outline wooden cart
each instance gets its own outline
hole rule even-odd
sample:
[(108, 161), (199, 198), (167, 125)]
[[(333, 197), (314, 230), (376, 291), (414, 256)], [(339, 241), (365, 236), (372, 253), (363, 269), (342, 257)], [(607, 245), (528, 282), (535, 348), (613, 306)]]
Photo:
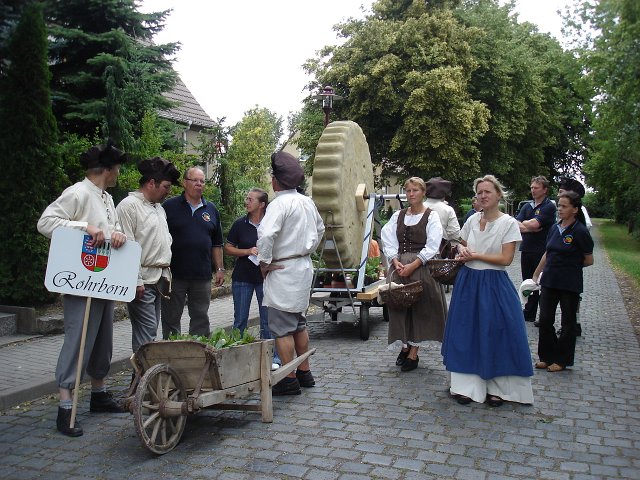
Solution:
[[(142, 346), (131, 359), (137, 374), (124, 405), (134, 414), (135, 429), (143, 445), (153, 453), (162, 454), (169, 452), (178, 444), (185, 428), (187, 415), (194, 414), (203, 409), (223, 409), (261, 412), (263, 422), (272, 422), (273, 416), (271, 387), (286, 376), (314, 352), (315, 348), (271, 373), (274, 340), (263, 340), (244, 345), (220, 349), (195, 341), (184, 340), (151, 342)], [(232, 400), (243, 399), (259, 394), (259, 403), (226, 403)]]
[[(353, 324), (359, 328), (360, 339), (367, 341), (370, 335), (369, 308), (383, 306), (383, 319), (388, 322), (388, 309), (377, 302), (378, 288), (385, 283), (384, 279), (369, 285), (365, 285), (365, 273), (369, 247), (373, 232), (375, 231), (382, 249), (380, 220), (378, 216), (379, 209), (383, 207), (385, 200), (396, 200), (400, 202), (406, 201), (406, 194), (389, 195), (384, 194), (373, 194), (363, 197), (364, 185), (360, 185), (356, 194), (357, 204), (361, 199), (362, 205), (361, 209), (366, 211), (364, 230), (361, 248), (360, 262), (356, 268), (346, 268), (342, 262), (335, 237), (337, 232), (345, 226), (334, 224), (331, 214), (325, 221), (325, 234), (321, 242), (320, 259), (327, 250), (334, 250), (339, 263), (339, 268), (315, 268), (312, 286), (310, 293), (310, 305), (315, 305), (321, 307), (321, 312), (307, 315), (308, 322), (323, 321), (327, 312), (332, 322)], [(351, 286), (347, 283), (342, 287), (318, 286), (316, 281), (318, 276), (327, 273), (340, 273), (344, 279), (348, 274), (357, 276), (356, 286)], [(382, 265), (386, 271), (388, 267), (386, 259), (383, 254)]]

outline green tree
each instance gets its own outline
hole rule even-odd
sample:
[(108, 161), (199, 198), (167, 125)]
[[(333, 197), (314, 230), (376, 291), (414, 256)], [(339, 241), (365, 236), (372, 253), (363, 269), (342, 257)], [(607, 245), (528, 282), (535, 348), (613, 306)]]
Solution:
[(578, 169), (587, 150), (588, 124), (585, 120), (589, 97), (579, 87), (580, 68), (571, 55), (563, 51), (559, 43), (547, 35), (539, 34), (531, 24), (518, 24), (513, 15), (513, 2), (503, 6), (496, 0), (475, 0), (459, 1), (378, 0), (372, 6), (373, 14), (364, 20), (350, 20), (336, 27), (339, 36), (346, 38), (344, 45), (322, 49), (318, 58), (308, 61), (305, 68), (316, 77), (309, 87), (312, 91), (324, 84), (331, 84), (344, 99), (335, 105), (335, 118), (347, 118), (360, 124), (368, 140), (374, 164), (383, 165), (385, 173), (415, 174), (426, 177), (441, 175), (454, 181), (465, 196), (474, 177), (486, 173), (495, 173), (520, 195), (526, 194), (530, 177), (535, 174), (555, 175)]
[(309, 61), (305, 68), (317, 78), (312, 88), (325, 84), (332, 85), (344, 99), (335, 105), (335, 118), (345, 118), (358, 122), (366, 135), (374, 164), (382, 165), (385, 172), (401, 172), (423, 176), (444, 175), (455, 180), (479, 169), (480, 153), (477, 143), (488, 128), (489, 111), (483, 104), (470, 96), (468, 83), (477, 65), (470, 47), (480, 36), (480, 29), (463, 27), (453, 16), (450, 10), (418, 1), (408, 2), (379, 1), (373, 4), (373, 14), (365, 20), (349, 21), (336, 27), (340, 35), (348, 39), (342, 46), (324, 48), (318, 59)]
[(266, 187), (265, 176), (270, 167), (270, 156), (276, 149), (283, 132), (282, 125), (282, 119), (272, 112), (265, 108), (260, 108), (256, 107), (245, 112), (243, 118), (231, 129), (230, 134), (233, 139), (228, 149), (227, 158), (232, 172), (253, 186)]
[(640, 4), (634, 0), (602, 0), (598, 2), (586, 2), (577, 5), (572, 16), (568, 18), (567, 28), (576, 39), (574, 52), (580, 59), (592, 90), (594, 100), (592, 153), (585, 167), (589, 184), (598, 190), (599, 196), (610, 199), (617, 222), (629, 222), (630, 230), (636, 230), (640, 222), (638, 207), (640, 200), (640, 120), (640, 27)]
[(169, 103), (161, 94), (173, 86), (176, 75), (168, 58), (177, 51), (178, 46), (174, 43), (159, 45), (153, 43), (153, 35), (162, 29), (164, 20), (170, 11), (145, 14), (138, 11), (135, 0), (69, 0), (65, 1), (47, 0), (47, 18), (51, 25), (50, 31), (51, 37), (50, 55), (54, 95), (54, 111), (63, 130), (82, 135), (92, 135), (96, 128), (103, 128), (103, 137), (109, 135), (124, 149), (132, 149), (132, 138), (140, 134), (136, 129), (141, 123), (145, 112), (167, 107)]
[(318, 103), (310, 100), (305, 103), (302, 110), (291, 115), (288, 119), (288, 130), (290, 134), (289, 142), (294, 145), (302, 152), (302, 156), (306, 159), (304, 166), (305, 170), (305, 175), (312, 176), (316, 148), (324, 128), (324, 115)]
[(52, 113), (49, 84), (50, 76), (47, 60), (47, 36), (41, 8), (36, 4), (30, 4), (24, 11), (21, 19), (9, 41), (6, 75), (2, 80), (0, 102), (0, 165), (1, 172), (0, 181), (0, 236), (3, 240), (0, 244), (0, 302), (22, 305), (32, 305), (51, 299), (43, 284), (48, 250), (48, 241), (36, 231), (36, 223), (45, 207), (59, 194), (62, 175), (61, 163), (56, 149), (57, 133), (56, 121)]
[(244, 113), (243, 119), (230, 129), (223, 125), (224, 119), (218, 119), (217, 126), (209, 130), (200, 138), (201, 143), (198, 148), (202, 161), (214, 168), (211, 183), (218, 188), (218, 196), (214, 198), (222, 215), (223, 225), (230, 226), (233, 221), (244, 212), (244, 195), (250, 187), (267, 187), (265, 177), (270, 165), (270, 154), (275, 151), (282, 133), (282, 120), (274, 113), (265, 108), (256, 107)]
[(491, 113), (489, 129), (480, 142), (482, 173), (491, 172), (508, 182), (514, 193), (521, 198), (527, 195), (531, 176), (544, 174), (552, 178), (563, 172), (578, 172), (587, 152), (588, 124), (584, 116), (590, 102), (588, 93), (581, 88), (579, 64), (569, 52), (565, 52), (557, 40), (546, 34), (540, 34), (534, 25), (527, 23), (519, 24), (513, 13), (513, 2), (501, 6), (497, 0), (468, 1), (454, 13), (466, 25), (480, 29), (482, 34), (471, 48), (479, 67), (471, 74), (470, 94), (487, 106)]
[(0, 4), (0, 77), (3, 77), (6, 65), (8, 41), (15, 27), (19, 20), (23, 2), (23, 0), (3, 0)]

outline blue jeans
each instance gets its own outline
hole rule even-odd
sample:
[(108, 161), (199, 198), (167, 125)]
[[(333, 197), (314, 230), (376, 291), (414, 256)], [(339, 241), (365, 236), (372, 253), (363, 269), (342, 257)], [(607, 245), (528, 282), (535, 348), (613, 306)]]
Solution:
[[(268, 324), (267, 307), (262, 305), (263, 297), (263, 283), (256, 283), (232, 281), (232, 292), (234, 304), (234, 328), (238, 328), (242, 332), (247, 328), (249, 313), (254, 290), (255, 292), (257, 301), (259, 306), (260, 322), (260, 339), (271, 339), (272, 337)], [(274, 363), (281, 363), (278, 354), (274, 347)]]

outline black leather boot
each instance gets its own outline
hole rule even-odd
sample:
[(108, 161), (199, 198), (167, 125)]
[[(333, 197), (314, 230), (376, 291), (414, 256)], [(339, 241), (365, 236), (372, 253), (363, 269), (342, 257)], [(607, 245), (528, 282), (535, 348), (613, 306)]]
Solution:
[(83, 430), (76, 418), (76, 420), (73, 428), (70, 427), (70, 423), (72, 410), (59, 407), (58, 409), (58, 413), (56, 422), (57, 426), (57, 430), (63, 434), (72, 437), (77, 437), (83, 435)]
[(119, 403), (115, 401), (111, 392), (92, 392), (90, 402), (90, 412), (95, 413), (124, 413), (125, 411), (123, 407)]

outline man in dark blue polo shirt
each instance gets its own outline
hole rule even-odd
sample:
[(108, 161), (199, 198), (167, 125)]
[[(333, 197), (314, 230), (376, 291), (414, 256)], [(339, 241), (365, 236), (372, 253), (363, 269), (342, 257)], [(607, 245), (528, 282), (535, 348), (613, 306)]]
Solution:
[(167, 339), (171, 334), (180, 333), (180, 320), (184, 309), (186, 296), (190, 319), (189, 334), (210, 336), (210, 328), (208, 312), (211, 299), (211, 286), (212, 272), (215, 271), (215, 286), (221, 286), (224, 281), (223, 248), (223, 237), (220, 215), (214, 204), (206, 200), (202, 195), (205, 182), (204, 172), (198, 167), (190, 167), (185, 173), (183, 179), (184, 191), (182, 195), (166, 200), (163, 205), (167, 215), (167, 223), (173, 240), (171, 245), (172, 255), (171, 263), (172, 283), (171, 297), (162, 301), (162, 322), (163, 338)]
[[(555, 222), (556, 214), (556, 205), (547, 197), (549, 182), (543, 175), (531, 178), (530, 189), (533, 200), (522, 207), (517, 217), (522, 237), (522, 241), (520, 247), (522, 280), (530, 279), (539, 263), (546, 249), (546, 241), (549, 230)], [(539, 302), (539, 292), (534, 292), (529, 296), (523, 311), (525, 321), (535, 321)]]

